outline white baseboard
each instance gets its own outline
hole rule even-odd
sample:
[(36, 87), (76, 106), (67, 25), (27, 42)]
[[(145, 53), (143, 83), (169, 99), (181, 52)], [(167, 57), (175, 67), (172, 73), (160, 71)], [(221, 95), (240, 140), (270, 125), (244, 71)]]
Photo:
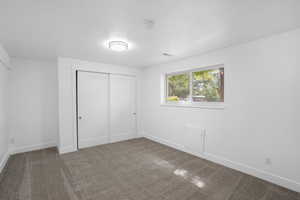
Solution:
[(106, 136), (102, 137), (99, 137), (84, 139), (79, 140), (78, 145), (79, 143), (79, 148), (81, 149), (95, 146), (105, 144), (109, 143), (108, 142), (108, 137)]
[(136, 138), (143, 138), (145, 136), (139, 133), (136, 135)]
[(205, 152), (206, 153), (199, 153), (191, 151), (187, 149), (182, 145), (174, 143), (165, 139), (160, 138), (153, 136), (144, 133), (144, 137), (157, 142), (174, 148), (191, 154), (208, 160), (222, 165), (242, 172), (259, 178), (270, 182), (281, 186), (297, 192), (300, 192), (300, 183), (297, 182), (293, 180), (270, 173), (266, 171), (262, 170), (237, 162), (230, 160), (226, 158)]
[(245, 173), (259, 178), (270, 182), (281, 186), (297, 192), (300, 192), (300, 183), (299, 183), (295, 181), (269, 172), (252, 167), (245, 164), (233, 161), (213, 154), (205, 153), (204, 158), (211, 161), (228, 167)]
[(0, 173), (1, 173), (7, 162), (10, 156), (11, 155), (19, 153), (29, 152), (31, 151), (43, 149), (51, 147), (56, 147), (56, 142), (46, 142), (48, 143), (44, 143), (36, 145), (32, 145), (20, 147), (10, 147), (8, 152), (4, 154), (3, 158), (0, 161)]
[(118, 135), (111, 135), (110, 139), (110, 143), (111, 143), (127, 140), (136, 138), (138, 137), (134, 134), (120, 134)]
[(58, 148), (59, 154), (62, 154), (69, 153), (77, 151), (76, 147), (75, 147), (71, 145), (70, 146), (62, 147)]
[[(143, 137), (143, 136), (131, 134), (124, 134), (120, 135), (115, 135), (111, 136), (109, 143), (112, 143), (127, 140), (137, 138)], [(61, 147), (58, 148), (59, 154), (62, 154), (69, 153), (77, 151), (77, 148), (70, 145), (71, 146)], [(90, 142), (83, 144), (85, 145), (80, 148), (90, 147), (100, 145), (102, 144), (96, 141), (96, 144), (94, 141), (90, 141)], [(103, 144), (106, 144), (108, 142), (103, 142)]]
[(37, 150), (43, 149), (51, 147), (55, 147), (57, 146), (56, 142), (46, 142), (48, 143), (43, 143), (35, 145), (31, 145), (19, 147), (15, 147), (11, 150), (10, 154), (14, 154), (27, 152)]
[(1, 173), (5, 166), (10, 156), (9, 152), (5, 152), (7, 153), (3, 154), (2, 158), (0, 160), (0, 173)]
[[(103, 144), (112, 143), (127, 140), (136, 138), (141, 137), (133, 134), (123, 134), (121, 135), (115, 135), (111, 136), (110, 141), (108, 142), (105, 140), (93, 140), (85, 141), (81, 146), (81, 148), (86, 148)], [(59, 154), (63, 154), (77, 151), (77, 148), (71, 145), (70, 146), (62, 147), (60, 147), (58, 148)]]

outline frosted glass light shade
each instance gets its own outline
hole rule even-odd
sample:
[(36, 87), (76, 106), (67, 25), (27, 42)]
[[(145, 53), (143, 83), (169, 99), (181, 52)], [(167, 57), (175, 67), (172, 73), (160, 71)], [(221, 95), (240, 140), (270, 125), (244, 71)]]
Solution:
[(110, 41), (109, 44), (109, 48), (114, 51), (118, 51), (119, 52), (128, 50), (128, 44), (126, 42), (120, 41)]

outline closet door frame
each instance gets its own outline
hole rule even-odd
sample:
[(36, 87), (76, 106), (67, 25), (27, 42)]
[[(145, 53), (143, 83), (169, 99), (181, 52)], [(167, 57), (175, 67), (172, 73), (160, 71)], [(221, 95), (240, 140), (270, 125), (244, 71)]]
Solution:
[[(73, 76), (73, 83), (75, 83), (75, 86), (73, 91), (73, 95), (75, 102), (73, 102), (74, 114), (74, 131), (73, 138), (74, 146), (74, 151), (78, 151), (79, 150), (78, 123), (78, 96), (78, 72), (83, 72), (96, 73), (107, 74), (108, 76), (108, 103), (109, 101), (108, 108), (108, 136), (109, 144), (111, 141), (111, 123), (110, 119), (111, 107), (110, 103), (111, 101), (110, 96), (111, 98), (110, 91), (111, 89), (110, 84), (111, 80), (110, 82), (111, 75), (116, 75), (127, 76), (135, 78), (135, 97), (134, 95), (135, 101), (135, 110), (137, 110), (137, 80), (136, 75), (119, 73), (112, 73), (100, 71), (93, 70), (77, 69), (76, 68), (72, 70), (75, 72), (75, 76)], [(135, 130), (137, 136), (137, 115), (135, 118)]]

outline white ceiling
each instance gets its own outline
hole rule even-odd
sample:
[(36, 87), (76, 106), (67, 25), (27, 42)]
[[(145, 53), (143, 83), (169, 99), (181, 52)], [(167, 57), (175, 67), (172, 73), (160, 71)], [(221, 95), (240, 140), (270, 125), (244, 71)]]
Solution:
[[(94, 61), (137, 67), (143, 67), (166, 62), (247, 41), (300, 27), (300, 0), (105, 0), (0, 0), (0, 41), (11, 56), (33, 59), (40, 59), (55, 60), (57, 56), (63, 56)], [(130, 51), (124, 52), (113, 52), (103, 46), (103, 42), (115, 38), (120, 38), (129, 41), (131, 45)], [(145, 18), (156, 22), (153, 27), (145, 25)], [(163, 56), (164, 51), (175, 56), (169, 57)]]

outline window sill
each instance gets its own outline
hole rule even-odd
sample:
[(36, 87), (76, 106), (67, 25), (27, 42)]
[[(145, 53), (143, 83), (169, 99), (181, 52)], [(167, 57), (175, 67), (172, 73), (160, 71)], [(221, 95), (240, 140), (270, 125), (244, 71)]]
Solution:
[(160, 106), (167, 107), (176, 107), (191, 108), (208, 109), (219, 110), (221, 110), (225, 109), (226, 105), (223, 103), (209, 104), (211, 103), (185, 103), (187, 104), (179, 103), (161, 103)]

